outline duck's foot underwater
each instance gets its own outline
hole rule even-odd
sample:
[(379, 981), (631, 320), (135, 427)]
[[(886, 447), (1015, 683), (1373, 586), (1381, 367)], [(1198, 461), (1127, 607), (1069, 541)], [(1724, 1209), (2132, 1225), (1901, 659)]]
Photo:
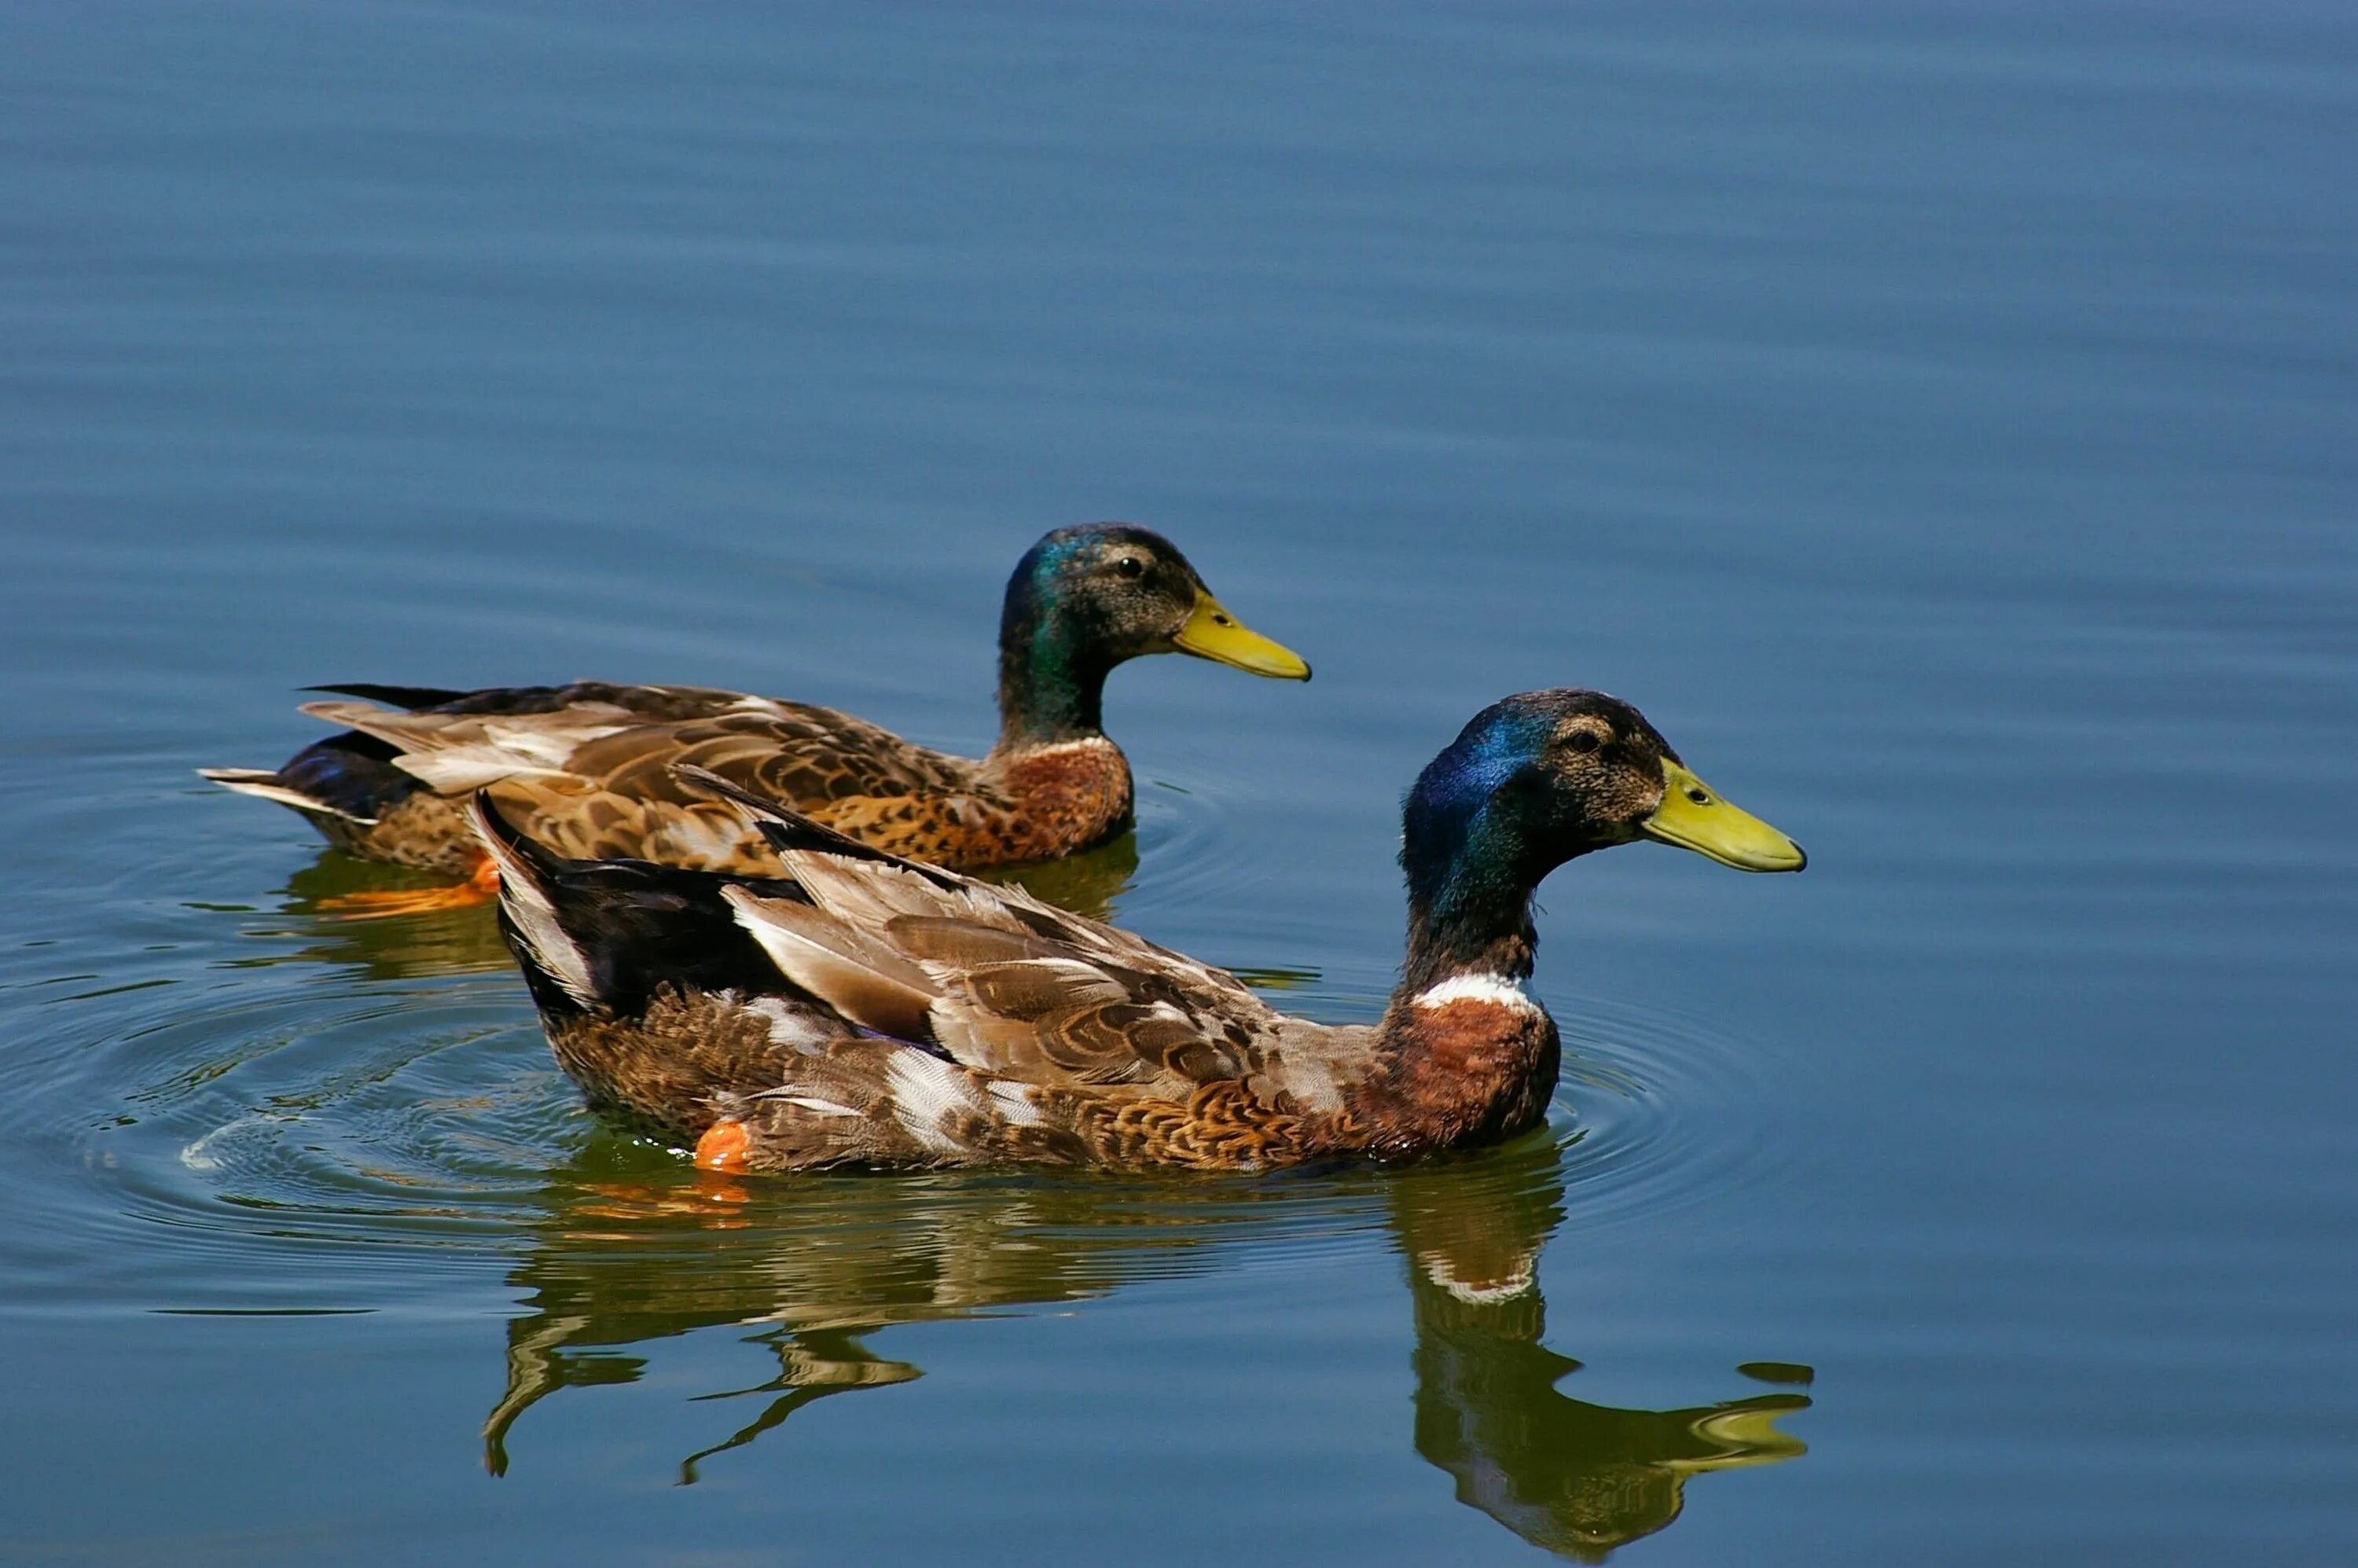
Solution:
[(749, 1168), (750, 1132), (742, 1122), (732, 1118), (724, 1118), (715, 1122), (699, 1139), (694, 1150), (694, 1163), (702, 1170), (728, 1174), (741, 1173)]
[(340, 895), (322, 900), (318, 907), (345, 921), (378, 920), (473, 907), (494, 902), (499, 895), (499, 877), (496, 866), (487, 856), (479, 860), (466, 881), (449, 886), (422, 889), (370, 891)]

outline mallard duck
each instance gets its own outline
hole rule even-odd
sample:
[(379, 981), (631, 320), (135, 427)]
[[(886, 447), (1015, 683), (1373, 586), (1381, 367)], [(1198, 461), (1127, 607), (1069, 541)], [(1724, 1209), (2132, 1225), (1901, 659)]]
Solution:
[(1420, 775), (1403, 806), (1409, 937), (1400, 982), (1380, 1023), (1336, 1027), (1278, 1013), (1230, 974), (1029, 896), (883, 852), (694, 767), (680, 781), (733, 806), (775, 851), (784, 876), (750, 880), (634, 862), (567, 860), (514, 829), (488, 795), (475, 797), (472, 818), (500, 875), (503, 923), (559, 1062), (597, 1104), (627, 1111), (720, 1171), (1005, 1163), (1262, 1169), (1340, 1157), (1398, 1159), (1510, 1138), (1540, 1121), (1558, 1075), (1557, 1027), (1524, 986), (1534, 967), (1531, 899), (1542, 878), (1570, 858), (1646, 837), (1745, 871), (1800, 871), (1805, 857), (1792, 840), (1712, 793), (1634, 707), (1590, 690), (1520, 694), (1484, 709)]
[(585, 859), (631, 858), (737, 873), (774, 873), (778, 868), (761, 837), (735, 809), (676, 784), (674, 763), (702, 767), (867, 844), (911, 858), (972, 870), (1058, 858), (1110, 837), (1130, 819), (1133, 784), (1126, 758), (1101, 728), (1101, 689), (1114, 666), (1139, 655), (1179, 651), (1269, 677), (1308, 680), (1310, 666), (1287, 648), (1244, 627), (1217, 600), (1176, 546), (1145, 528), (1107, 524), (1051, 531), (1023, 555), (1007, 586), (1000, 638), (1000, 737), (982, 759), (946, 756), (834, 709), (713, 688), (594, 683), (466, 691), (365, 685), (316, 688), (370, 700), (309, 702), (302, 711), (350, 728), (299, 752), (279, 770), (201, 769), (210, 781), (293, 807), (345, 853), (469, 877), (449, 894), (391, 894), (377, 903), (396, 913), (491, 896), (490, 867), (460, 809), (466, 795), (489, 786), (504, 817), (562, 855)]

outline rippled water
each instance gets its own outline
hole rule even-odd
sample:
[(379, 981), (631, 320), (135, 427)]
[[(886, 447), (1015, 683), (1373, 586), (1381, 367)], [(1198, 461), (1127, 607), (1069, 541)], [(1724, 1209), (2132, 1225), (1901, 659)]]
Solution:
[[(479, 6), (20, 6), (0, 20), (0, 530), (8, 898), (0, 926), (0, 1322), (16, 1349), (0, 1559), (38, 1562), (2339, 1562), (2358, 1547), (2352, 1476), (2357, 806), (2355, 27), (2338, 7), (2256, 6), (1236, 13)], [(1027, 1174), (726, 1182), (580, 1109), (481, 911), (354, 925), (327, 900), (421, 880), (335, 858), (290, 816), (200, 784), (195, 766), (274, 762), (311, 736), (293, 688), (325, 680), (684, 679), (832, 701), (944, 746), (984, 746), (998, 587), (1040, 529), (1104, 515), (1163, 527), (1233, 609), (1317, 665), (1306, 689), (1164, 658), (1118, 674), (1107, 710), (1142, 781), (1137, 834), (1029, 881), (1338, 1020), (1375, 1016), (1399, 952), (1398, 792), (1475, 708), (1510, 689), (1577, 681), (1639, 701), (1704, 776), (1810, 846), (1806, 877), (1753, 880), (1650, 849), (1585, 860), (1544, 889), (1540, 982), (1569, 1048), (1550, 1127), (1508, 1150), (1412, 1171), (1163, 1181)]]

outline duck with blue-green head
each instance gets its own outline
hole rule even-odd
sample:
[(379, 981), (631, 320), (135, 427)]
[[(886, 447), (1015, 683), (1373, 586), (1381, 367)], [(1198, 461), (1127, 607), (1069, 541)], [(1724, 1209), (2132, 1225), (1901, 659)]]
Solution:
[(1102, 691), (1112, 670), (1133, 657), (1179, 652), (1271, 678), (1308, 680), (1310, 666), (1289, 649), (1247, 628), (1214, 597), (1179, 548), (1153, 531), (1120, 523), (1053, 530), (1025, 553), (1007, 584), (1000, 634), (999, 738), (986, 756), (968, 759), (925, 748), (856, 717), (820, 706), (708, 688), (592, 682), (467, 691), (372, 686), (323, 688), (366, 699), (312, 702), (303, 711), (350, 727), (273, 770), (206, 770), (208, 779), (297, 809), (336, 847), (356, 856), (468, 876), (464, 888), (381, 897), (375, 912), (398, 913), (490, 895), (491, 869), (460, 809), (469, 794), (488, 788), (504, 818), (557, 853), (573, 859), (632, 859), (759, 876), (778, 869), (761, 836), (732, 808), (676, 783), (675, 765), (698, 766), (872, 847), (928, 862), (975, 870), (1057, 859), (1117, 835), (1131, 819), (1133, 785), (1128, 761), (1102, 727)]
[(1671, 844), (1746, 871), (1800, 871), (1805, 859), (1793, 840), (1711, 791), (1635, 708), (1593, 690), (1563, 689), (1514, 696), (1486, 709), (1422, 773), (1402, 808), (1409, 928), (1401, 980), (1379, 1023), (1335, 1026), (1278, 1012), (1230, 974), (1027, 896), (882, 853), (705, 773), (680, 781), (733, 805), (775, 849), (784, 876), (758, 882), (654, 867), (557, 860), (512, 829), (488, 800), (475, 816), (502, 879), (503, 924), (560, 1063), (599, 1102), (696, 1149), (700, 1162), (727, 1171), (1018, 1162), (1253, 1170), (1337, 1158), (1402, 1159), (1507, 1140), (1540, 1123), (1558, 1077), (1557, 1026), (1528, 988), (1536, 947), (1531, 904), (1539, 883), (1565, 861), (1639, 838)]

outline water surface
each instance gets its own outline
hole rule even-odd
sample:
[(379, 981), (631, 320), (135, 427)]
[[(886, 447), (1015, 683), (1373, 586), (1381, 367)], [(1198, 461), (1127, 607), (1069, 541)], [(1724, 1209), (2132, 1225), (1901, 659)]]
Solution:
[[(2355, 26), (2338, 6), (2258, 5), (1368, 11), (1029, 10), (27, 5), (0, 21), (0, 529), (8, 899), (0, 928), (0, 1319), (15, 1349), (0, 1558), (27, 1562), (957, 1562), (2316, 1563), (2358, 1552), (2352, 1452), (2358, 759)], [(1648, 847), (1585, 860), (1544, 889), (1539, 985), (1570, 1047), (1550, 1127), (1510, 1149), (1417, 1171), (1180, 1182), (1043, 1174), (716, 1183), (581, 1110), (482, 912), (352, 925), (322, 903), (405, 878), (327, 854), (293, 816), (198, 784), (197, 765), (272, 763), (311, 737), (294, 688), (327, 680), (680, 679), (834, 702), (946, 747), (985, 746), (999, 585), (1041, 529), (1109, 515), (1163, 528), (1238, 612), (1316, 664), (1306, 689), (1168, 658), (1120, 672), (1107, 709), (1142, 780), (1138, 832), (1038, 884), (1339, 1020), (1375, 1016), (1399, 952), (1398, 792), (1476, 707), (1516, 688), (1586, 683), (1639, 702), (1704, 776), (1810, 846), (1807, 876), (1750, 879)]]

